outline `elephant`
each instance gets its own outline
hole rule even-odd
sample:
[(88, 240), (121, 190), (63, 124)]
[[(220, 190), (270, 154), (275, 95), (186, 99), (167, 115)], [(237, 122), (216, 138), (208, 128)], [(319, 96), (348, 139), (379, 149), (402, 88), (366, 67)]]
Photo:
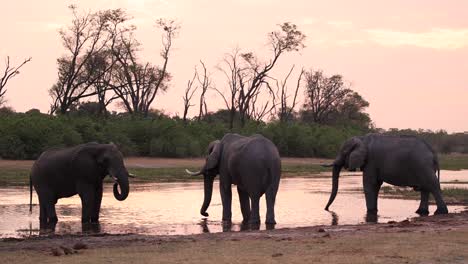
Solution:
[(231, 209), (232, 196), (231, 189), (232, 184), (237, 185), (237, 190), (239, 197), (241, 210), (243, 218), (243, 224), (248, 224), (255, 226), (260, 224), (259, 205), (260, 197), (265, 193), (267, 206), (266, 219), (265, 223), (270, 226), (276, 224), (274, 208), (277, 193), (280, 181), (281, 171), (281, 160), (277, 148), (269, 139), (257, 134), (247, 137), (236, 134), (228, 133), (222, 139), (211, 142), (208, 147), (208, 154), (206, 161), (201, 170), (197, 172), (193, 172), (186, 170), (192, 176), (203, 175), (204, 179), (204, 200), (200, 212), (204, 216), (208, 216), (207, 210), (209, 206), (212, 196), (213, 184), (214, 179), (219, 173), (219, 185), (223, 209), (222, 219), (224, 223), (231, 223), (232, 214)]
[(114, 179), (113, 192), (114, 196), (117, 200), (122, 201), (126, 199), (129, 193), (129, 177), (133, 177), (128, 172), (123, 161), (123, 155), (114, 144), (87, 143), (71, 147), (50, 149), (42, 153), (32, 166), (30, 177), (30, 211), (32, 211), (32, 191), (33, 185), (39, 199), (40, 213), (39, 219), (41, 228), (45, 228), (54, 227), (58, 220), (55, 209), (55, 205), (58, 199), (71, 196), (78, 194), (81, 200), (82, 206), (82, 216), (81, 220), (83, 224), (90, 223), (98, 223), (103, 190), (103, 181), (105, 176), (109, 175)]
[(359, 168), (363, 173), (363, 186), (368, 214), (377, 214), (377, 201), (380, 188), (383, 182), (397, 186), (408, 186), (421, 193), (421, 201), (416, 213), (420, 215), (429, 215), (428, 207), (429, 193), (432, 193), (438, 207), (434, 214), (447, 214), (448, 210), (442, 196), (439, 180), (440, 176), (440, 169), (437, 155), (432, 148), (426, 141), (414, 136), (407, 136), (403, 135), (399, 136), (386, 135), (375, 133), (371, 133), (363, 136), (352, 137), (343, 144), (336, 158), (332, 164), (326, 166), (333, 167), (332, 182), (332, 191), (328, 202), (325, 208), (327, 211), (337, 195), (339, 174), (342, 168), (354, 171)]

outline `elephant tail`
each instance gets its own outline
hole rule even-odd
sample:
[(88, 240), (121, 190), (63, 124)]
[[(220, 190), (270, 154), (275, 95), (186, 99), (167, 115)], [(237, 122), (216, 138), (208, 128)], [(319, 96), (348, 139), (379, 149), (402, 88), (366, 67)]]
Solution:
[(29, 211), (31, 215), (32, 212), (32, 188), (33, 190), (32, 182), (32, 178), (30, 173), (29, 177), (29, 181), (30, 193), (30, 206)]

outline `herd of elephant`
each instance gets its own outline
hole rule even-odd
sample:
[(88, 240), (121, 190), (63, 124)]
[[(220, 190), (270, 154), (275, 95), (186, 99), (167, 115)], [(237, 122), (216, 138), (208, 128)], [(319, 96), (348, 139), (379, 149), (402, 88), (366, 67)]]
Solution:
[[(325, 209), (327, 210), (337, 196), (339, 175), (342, 168), (352, 171), (359, 169), (363, 172), (363, 186), (368, 214), (376, 214), (378, 194), (383, 182), (398, 186), (409, 186), (421, 192), (421, 201), (416, 213), (423, 215), (429, 215), (428, 205), (429, 193), (434, 196), (437, 206), (436, 214), (448, 213), (447, 207), (442, 197), (439, 180), (440, 171), (437, 155), (424, 140), (411, 136), (392, 136), (377, 134), (368, 134), (347, 140), (342, 146), (336, 158), (332, 164), (325, 165), (333, 168), (332, 181), (332, 191)], [(32, 210), (32, 189), (35, 189), (39, 199), (40, 211), (39, 217), (41, 229), (56, 225), (58, 220), (55, 209), (55, 205), (58, 199), (78, 194), (82, 204), (82, 223), (98, 223), (103, 190), (103, 180), (108, 175), (114, 179), (113, 192), (116, 199), (120, 201), (125, 200), (129, 194), (129, 177), (133, 177), (125, 167), (122, 154), (114, 144), (87, 143), (73, 147), (47, 150), (34, 163), (30, 176), (30, 210)], [(203, 175), (204, 181), (204, 198), (200, 213), (204, 216), (208, 216), (207, 210), (211, 201), (214, 179), (219, 174), (219, 185), (223, 208), (222, 217), (223, 222), (231, 222), (232, 184), (236, 185), (244, 224), (253, 225), (260, 225), (259, 200), (265, 194), (267, 207), (265, 224), (275, 225), (275, 200), (280, 182), (281, 170), (281, 159), (276, 146), (268, 139), (260, 135), (254, 135), (247, 137), (236, 134), (226, 134), (222, 139), (211, 142), (208, 147), (208, 154), (204, 165), (199, 172), (186, 171), (192, 176)]]

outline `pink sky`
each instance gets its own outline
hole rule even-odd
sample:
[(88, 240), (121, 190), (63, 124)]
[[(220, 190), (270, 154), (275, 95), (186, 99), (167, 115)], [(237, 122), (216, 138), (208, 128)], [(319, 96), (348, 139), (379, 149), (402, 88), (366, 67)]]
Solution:
[[(210, 1), (164, 0), (93, 0), (73, 1), (51, 0), (44, 1), (18, 0), (3, 2), (0, 11), (0, 60), (9, 55), (13, 61), (19, 63), (24, 57), (33, 56), (32, 62), (25, 66), (19, 75), (9, 83), (7, 95), (8, 104), (20, 112), (36, 107), (45, 113), (49, 108), (50, 101), (47, 91), (56, 81), (56, 59), (64, 52), (57, 33), (58, 29), (69, 24), (72, 19), (66, 5), (74, 3), (84, 10), (95, 10), (107, 8), (124, 8), (134, 17), (133, 23), (139, 28), (137, 38), (144, 44), (141, 58), (159, 64), (160, 34), (154, 26), (154, 21), (161, 17), (177, 19), (183, 27), (176, 41), (168, 69), (174, 76), (168, 92), (157, 97), (152, 107), (174, 114), (182, 112), (182, 94), (188, 79), (192, 77), (194, 67), (201, 58), (207, 64), (218, 88), (223, 89), (224, 82), (216, 68), (224, 54), (236, 47), (255, 51), (266, 56), (266, 33), (275, 30), (277, 24), (287, 21), (293, 22), (307, 35), (306, 48), (298, 54), (289, 54), (281, 58), (274, 77), (282, 78), (291, 65), (323, 70), (328, 74), (341, 74), (352, 84), (352, 88), (364, 96), (370, 103), (368, 112), (378, 127), (387, 128), (407, 128), (444, 129), (450, 132), (468, 131), (468, 20), (466, 15), (468, 1), (384, 1), (361, 0), (357, 1), (264, 0)], [(222, 101), (215, 93), (211, 93), (208, 104), (209, 110), (213, 111), (223, 106)], [(197, 107), (193, 107), (191, 114), (195, 114)]]

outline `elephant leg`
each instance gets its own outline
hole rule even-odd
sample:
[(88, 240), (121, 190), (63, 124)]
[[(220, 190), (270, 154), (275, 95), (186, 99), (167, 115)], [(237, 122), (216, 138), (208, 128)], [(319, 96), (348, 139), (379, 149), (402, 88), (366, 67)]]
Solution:
[(243, 224), (244, 224), (248, 223), (250, 215), (251, 210), (250, 209), (250, 202), (248, 193), (237, 187), (239, 198), (241, 210), (243, 217)]
[(82, 223), (86, 223), (90, 222), (93, 211), (95, 200), (95, 192), (93, 187), (92, 189), (92, 186), (85, 184), (80, 184), (77, 189), (82, 203)]
[(437, 205), (437, 210), (433, 213), (436, 214), (448, 214), (448, 210), (446, 205), (442, 197), (442, 193), (441, 192), (440, 187), (436, 188), (432, 193)]
[(275, 217), (275, 211), (274, 209), (277, 191), (278, 187), (277, 186), (273, 187), (274, 186), (270, 186), (267, 190), (265, 194), (266, 198), (267, 211), (266, 212), (266, 222), (264, 223), (272, 225), (276, 224)]
[(223, 213), (222, 220), (230, 222), (232, 217), (232, 213), (231, 209), (232, 203), (232, 191), (230, 183), (228, 186), (223, 186), (221, 183), (220, 185), (220, 190), (223, 208)]
[(102, 198), (103, 192), (103, 186), (101, 185), (96, 188), (96, 189), (94, 202), (92, 212), (90, 221), (93, 223), (98, 223), (99, 221), (99, 217), (101, 205)]
[(376, 214), (378, 210), (378, 206), (377, 200), (378, 202), (378, 196), (380, 189), (381, 186), (383, 182), (371, 178), (370, 175), (366, 175), (366, 173), (364, 173), (363, 185), (365, 194), (367, 213)]
[(55, 225), (58, 221), (58, 219), (56, 213), (55, 205), (57, 201), (58, 200), (54, 200), (47, 203), (46, 208), (48, 220), (48, 224), (55, 226)]
[(421, 201), (418, 210), (417, 209), (416, 213), (423, 216), (427, 216), (429, 213), (429, 209), (428, 211), (429, 205), (429, 192), (424, 190), (421, 190)]
[(40, 227), (41, 229), (46, 228), (48, 220), (46, 208), (45, 199), (40, 196), (39, 197), (39, 201), (40, 211), (39, 215)]
[(249, 224), (254, 225), (259, 225), (260, 223), (259, 204), (260, 197), (258, 196), (252, 196), (250, 197), (251, 203), (251, 212), (249, 222)]

